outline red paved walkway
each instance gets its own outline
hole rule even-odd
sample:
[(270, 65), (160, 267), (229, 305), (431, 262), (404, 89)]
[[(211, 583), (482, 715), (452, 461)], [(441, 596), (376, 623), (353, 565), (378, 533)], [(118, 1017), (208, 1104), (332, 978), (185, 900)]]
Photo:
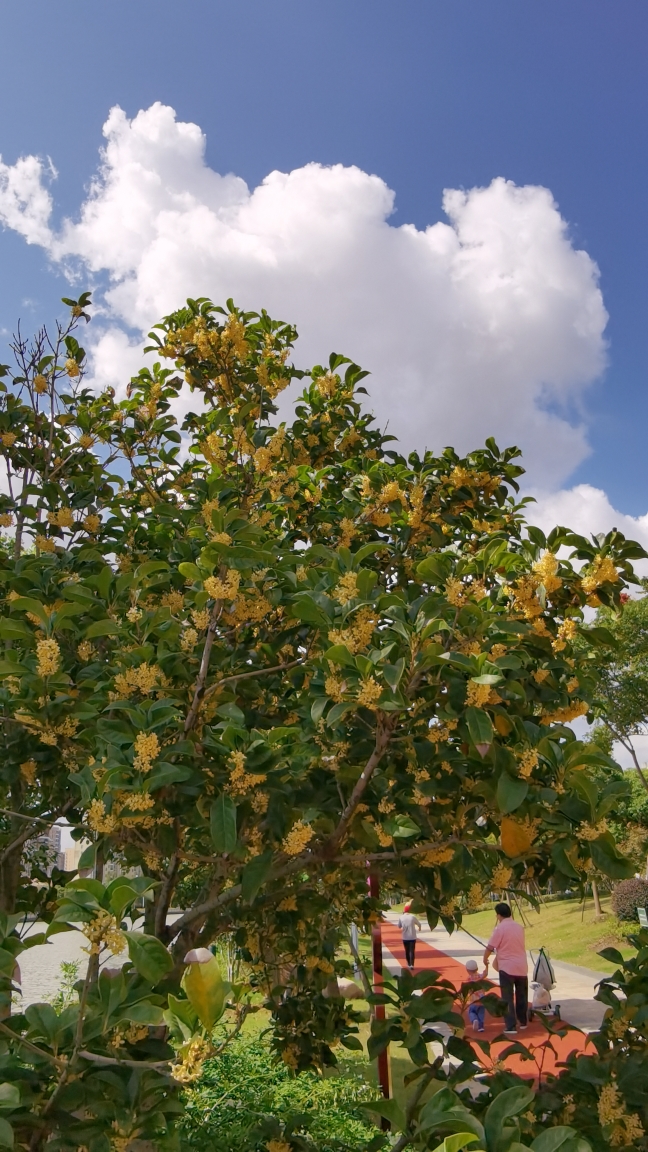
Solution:
[[(499, 1042), (496, 1038), (502, 1034), (504, 1023), (503, 1018), (492, 1017), (486, 1013), (485, 1032), (479, 1038), (490, 1043), (490, 1052), (483, 1052), (479, 1046), (475, 1047), (477, 1057), (485, 1068), (490, 1069), (515, 1039), (521, 1042), (533, 1058), (533, 1062), (526, 1059), (516, 1052), (506, 1057), (505, 1064), (511, 1070), (525, 1077), (537, 1077), (556, 1071), (557, 1065), (564, 1061), (571, 1052), (583, 1052), (588, 1044), (588, 1036), (579, 1030), (567, 1025), (562, 1026), (567, 1030), (564, 1035), (549, 1035), (541, 1019), (536, 1016), (526, 1030), (518, 1033), (517, 1038), (505, 1037)], [(419, 939), (416, 949), (415, 973), (430, 970), (435, 970), (458, 989), (467, 979), (466, 969), (459, 961)], [(382, 942), (402, 967), (406, 967), (405, 954), (400, 931), (397, 926), (383, 921), (382, 928)], [(474, 1034), (471, 1024), (467, 1024), (466, 1038), (472, 1041)]]

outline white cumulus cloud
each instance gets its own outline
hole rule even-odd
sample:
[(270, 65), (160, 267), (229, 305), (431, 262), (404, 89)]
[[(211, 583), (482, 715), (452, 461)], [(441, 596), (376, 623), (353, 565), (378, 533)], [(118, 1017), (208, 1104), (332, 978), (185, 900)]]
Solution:
[[(628, 538), (636, 540), (648, 551), (648, 514), (635, 517), (615, 509), (604, 491), (588, 484), (580, 484), (571, 488), (552, 492), (535, 492), (536, 503), (528, 506), (528, 518), (548, 533), (555, 525), (565, 526), (588, 537), (593, 533), (606, 533), (615, 528)], [(648, 561), (638, 561), (633, 564), (640, 576), (648, 576)]]
[(370, 370), (370, 402), (382, 427), (387, 423), (406, 449), (453, 445), (465, 452), (495, 433), (500, 444), (519, 442), (532, 480), (546, 487), (559, 486), (588, 452), (585, 422), (579, 412), (584, 388), (600, 374), (605, 360), (604, 330), (607, 319), (593, 259), (572, 245), (567, 227), (548, 189), (495, 179), (488, 187), (445, 191), (442, 207), (447, 218), (424, 229), (390, 223), (395, 196), (381, 178), (351, 166), (310, 164), (289, 173), (273, 172), (253, 191), (238, 176), (217, 174), (205, 162), (205, 138), (198, 126), (177, 121), (174, 110), (158, 103), (129, 120), (121, 109), (113, 108), (105, 125), (101, 166), (77, 217), (54, 229), (44, 167), (32, 156), (0, 169), (0, 219), (61, 262), (78, 261), (85, 275), (107, 279), (105, 299), (113, 329), (100, 339), (96, 360), (98, 378), (114, 384), (121, 373), (130, 374), (138, 353), (132, 338), (191, 296), (206, 295), (221, 303), (229, 296), (246, 309), (267, 308), (273, 315), (296, 323), (301, 334), (296, 357), (301, 366), (322, 360), (331, 350), (344, 352)]

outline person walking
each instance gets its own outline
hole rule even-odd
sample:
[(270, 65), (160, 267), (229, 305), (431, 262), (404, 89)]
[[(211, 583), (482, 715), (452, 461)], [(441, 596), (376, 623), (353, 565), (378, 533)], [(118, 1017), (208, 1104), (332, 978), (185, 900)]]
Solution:
[[(401, 915), (398, 921), (398, 926), (401, 930), (407, 964), (411, 971), (414, 967), (417, 932), (421, 930), (421, 924), (417, 917), (408, 910)], [(405, 905), (409, 910), (411, 906), (411, 902)]]
[(492, 953), (496, 953), (496, 963), (494, 967), (498, 970), (501, 994), (506, 1004), (505, 1034), (516, 1034), (518, 1024), (521, 1029), (526, 1029), (528, 1022), (528, 964), (523, 925), (513, 921), (511, 907), (507, 904), (502, 902), (495, 905), (496, 926), (487, 944), (483, 957), (485, 969), (484, 975), (488, 973), (489, 960)]

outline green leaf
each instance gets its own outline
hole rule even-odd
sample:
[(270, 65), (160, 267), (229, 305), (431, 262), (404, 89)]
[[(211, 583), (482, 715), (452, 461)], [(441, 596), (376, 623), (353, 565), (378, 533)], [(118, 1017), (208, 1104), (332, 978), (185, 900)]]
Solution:
[(125, 932), (124, 934), (127, 940), (129, 957), (139, 974), (152, 985), (156, 985), (173, 969), (174, 963), (172, 957), (162, 943), (156, 937), (136, 932)]
[(12, 1083), (4, 1082), (0, 1084), (0, 1108), (14, 1108), (19, 1106), (20, 1102), (20, 1094), (18, 1086)]
[(481, 709), (473, 707), (468, 707), (465, 714), (470, 737), (475, 746), (483, 757), (493, 741), (493, 728), (489, 715)]
[(95, 842), (88, 845), (81, 855), (78, 865), (78, 871), (94, 868), (96, 863), (97, 843)]
[(195, 563), (183, 562), (178, 565), (178, 571), (186, 578), (196, 581), (202, 581), (203, 575)]
[(578, 1137), (576, 1130), (568, 1126), (559, 1125), (547, 1129), (534, 1139), (531, 1145), (532, 1152), (556, 1152), (566, 1142)]
[(226, 989), (216, 959), (213, 955), (210, 960), (204, 963), (188, 963), (182, 981), (182, 986), (200, 1021), (209, 1033), (224, 1012)]
[(119, 627), (114, 620), (108, 618), (97, 621), (89, 626), (85, 633), (85, 638), (88, 639), (113, 635), (119, 633)]
[(395, 1099), (380, 1099), (372, 1101), (364, 1101), (355, 1106), (364, 1110), (372, 1112), (388, 1119), (393, 1126), (398, 1130), (403, 1130), (405, 1126), (405, 1117), (403, 1111), (398, 1103)]
[(525, 1111), (531, 1105), (536, 1095), (532, 1088), (522, 1085), (517, 1085), (502, 1092), (493, 1100), (486, 1112), (484, 1120), (484, 1126), (488, 1148), (495, 1152), (500, 1144), (506, 1145), (505, 1122)]
[(461, 1132), (446, 1137), (441, 1145), (438, 1145), (434, 1152), (458, 1152), (472, 1143), (476, 1142), (479, 1138), (476, 1134), (468, 1132)]
[(0, 1146), (4, 1147), (13, 1148), (14, 1146), (14, 1132), (12, 1127), (6, 1119), (0, 1117)]
[(0, 622), (0, 638), (5, 639), (34, 640), (34, 632), (25, 624), (19, 620), (2, 619)]
[(163, 1013), (160, 1007), (147, 1001), (140, 1001), (133, 1004), (123, 1006), (113, 1018), (115, 1022), (126, 1021), (136, 1024), (154, 1026), (158, 1026), (163, 1023)]
[(244, 901), (251, 904), (268, 876), (268, 870), (272, 855), (269, 851), (252, 859), (243, 869), (241, 880), (241, 893)]
[(311, 719), (316, 725), (324, 712), (328, 703), (329, 698), (325, 696), (314, 699), (311, 709)]
[(234, 850), (237, 840), (237, 811), (233, 799), (223, 792), (212, 804), (210, 814), (210, 829), (212, 841), (217, 852), (224, 853), (230, 853)]
[(324, 655), (328, 661), (337, 665), (345, 665), (355, 669), (356, 665), (355, 658), (344, 644), (336, 644), (329, 648)]
[(335, 704), (328, 714), (326, 723), (328, 727), (334, 727), (353, 706), (351, 703), (340, 702), (340, 703)]
[(49, 617), (42, 604), (33, 598), (29, 597), (21, 597), (19, 596), (10, 602), (12, 610), (19, 610), (27, 612), (37, 616), (45, 625), (49, 624)]
[(589, 843), (592, 859), (596, 867), (607, 876), (615, 880), (625, 879), (634, 876), (635, 866), (630, 860), (620, 854), (610, 833), (606, 833)]
[(505, 770), (500, 775), (497, 786), (497, 803), (501, 813), (506, 814), (513, 812), (522, 804), (528, 794), (529, 786), (527, 781), (511, 777)]
[(170, 567), (168, 563), (164, 561), (148, 561), (139, 565), (135, 572), (135, 575), (138, 582), (155, 572), (165, 571), (169, 571)]
[(20, 663), (5, 659), (0, 659), (0, 677), (11, 676), (18, 676), (28, 671), (27, 667)]

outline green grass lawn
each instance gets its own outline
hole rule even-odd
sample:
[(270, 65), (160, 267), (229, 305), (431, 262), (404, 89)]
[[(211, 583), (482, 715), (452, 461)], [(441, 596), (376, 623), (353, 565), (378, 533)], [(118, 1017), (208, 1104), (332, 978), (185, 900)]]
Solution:
[[(536, 949), (544, 945), (552, 958), (592, 969), (599, 972), (612, 973), (616, 967), (596, 954), (600, 949), (607, 946), (617, 947), (624, 957), (630, 957), (634, 951), (624, 938), (618, 934), (618, 923), (610, 911), (609, 900), (602, 899), (604, 919), (596, 921), (592, 900), (587, 900), (584, 905), (576, 900), (555, 901), (542, 905), (537, 913), (529, 904), (524, 906), (527, 948)], [(487, 910), (464, 916), (462, 926), (481, 940), (487, 940), (495, 924), (494, 912)]]

